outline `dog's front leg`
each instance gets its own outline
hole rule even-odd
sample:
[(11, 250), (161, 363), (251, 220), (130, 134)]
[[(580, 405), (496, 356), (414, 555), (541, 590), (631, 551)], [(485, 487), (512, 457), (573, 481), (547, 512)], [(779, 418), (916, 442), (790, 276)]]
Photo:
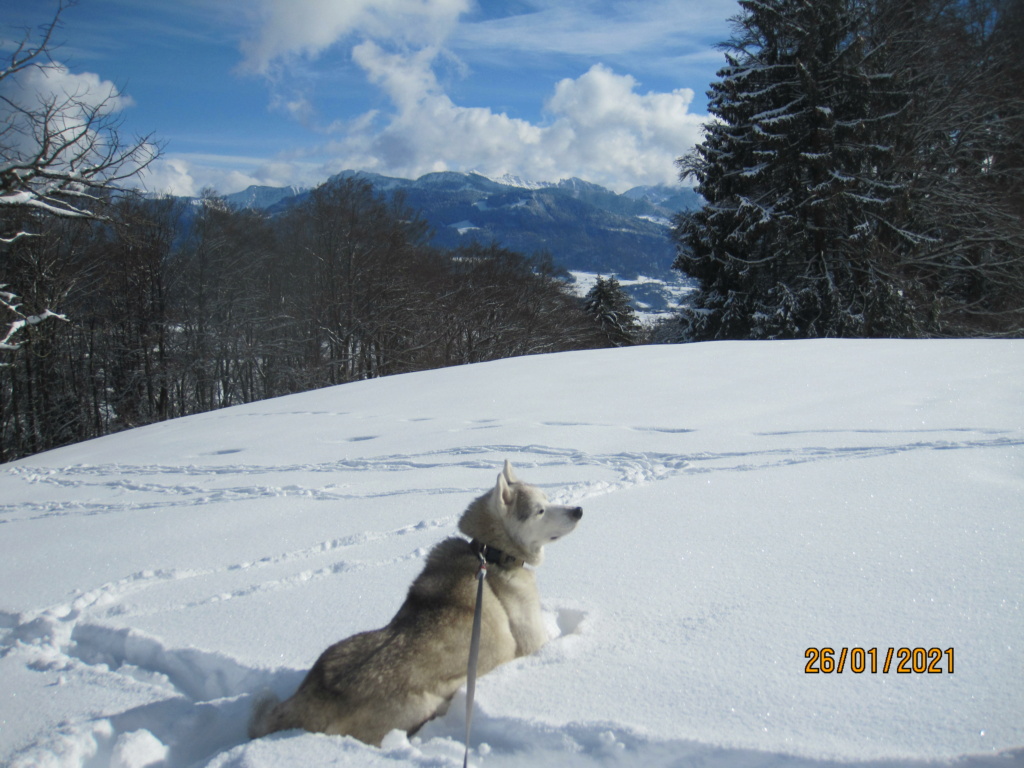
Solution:
[(534, 575), (531, 571), (520, 568), (500, 578), (492, 579), (492, 586), (496, 595), (504, 607), (509, 619), (510, 630), (516, 643), (516, 657), (527, 655), (540, 649), (550, 639), (544, 625), (539, 596)]

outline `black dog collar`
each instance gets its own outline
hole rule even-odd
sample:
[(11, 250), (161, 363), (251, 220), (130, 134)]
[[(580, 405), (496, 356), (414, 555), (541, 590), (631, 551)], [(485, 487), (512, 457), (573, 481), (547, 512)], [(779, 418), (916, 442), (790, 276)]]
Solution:
[(483, 559), (487, 562), (502, 567), (522, 567), (526, 562), (516, 558), (496, 548), (474, 539), (470, 544), (475, 554)]

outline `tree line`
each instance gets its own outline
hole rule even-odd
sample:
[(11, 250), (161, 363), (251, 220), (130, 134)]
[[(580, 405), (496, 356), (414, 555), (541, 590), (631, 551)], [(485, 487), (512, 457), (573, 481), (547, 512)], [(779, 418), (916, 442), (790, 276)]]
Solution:
[(525, 256), (494, 245), (475, 244), (449, 251), (431, 247), (427, 225), (400, 200), (377, 194), (367, 181), (348, 179), (320, 186), (302, 203), (279, 215), (231, 208), (211, 192), (197, 202), (118, 195), (98, 220), (7, 211), (6, 229), (17, 229), (13, 216), (34, 216), (34, 235), (7, 244), (2, 265), (3, 281), (20, 287), (20, 306), (59, 307), (65, 322), (45, 322), (26, 329), (0, 369), (0, 461), (151, 422), (359, 379), (521, 355), (604, 346), (612, 343), (546, 256)]
[(1020, 336), (1024, 329), (1024, 3), (1018, 0), (741, 0), (732, 38), (723, 44), (727, 62), (709, 92), (709, 110), (716, 119), (706, 126), (705, 140), (679, 162), (683, 178), (693, 178), (707, 205), (676, 220), (677, 268), (701, 281), (695, 301), (683, 311), (682, 335), (687, 340), (832, 336)]

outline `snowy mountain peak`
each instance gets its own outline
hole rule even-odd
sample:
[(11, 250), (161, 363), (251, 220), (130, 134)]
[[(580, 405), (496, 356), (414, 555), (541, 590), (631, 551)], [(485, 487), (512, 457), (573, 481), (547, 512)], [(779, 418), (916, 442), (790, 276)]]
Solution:
[(506, 186), (533, 190), (550, 188), (558, 185), (550, 182), (539, 182), (525, 179), (517, 175), (507, 173), (499, 177), (489, 177), (491, 181)]

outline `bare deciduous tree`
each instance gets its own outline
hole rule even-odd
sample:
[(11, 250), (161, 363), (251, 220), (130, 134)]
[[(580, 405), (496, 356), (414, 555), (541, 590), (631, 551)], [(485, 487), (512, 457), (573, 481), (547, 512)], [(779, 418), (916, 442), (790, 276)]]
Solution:
[[(67, 68), (53, 59), (54, 36), (60, 25), (62, 15), (74, 0), (60, 0), (51, 20), (35, 30), (25, 30), (14, 50), (0, 66), (0, 247), (8, 246), (22, 238), (37, 235), (39, 217), (102, 218), (102, 205), (126, 180), (138, 174), (158, 157), (162, 149), (147, 136), (126, 141), (121, 134), (121, 122), (117, 115), (123, 101), (118, 89), (95, 78), (71, 75)], [(60, 314), (45, 308), (33, 313), (22, 312), (17, 295), (6, 286), (0, 292), (0, 307), (8, 316), (6, 331), (0, 331), (0, 350), (17, 350), (16, 337), (29, 326)]]

